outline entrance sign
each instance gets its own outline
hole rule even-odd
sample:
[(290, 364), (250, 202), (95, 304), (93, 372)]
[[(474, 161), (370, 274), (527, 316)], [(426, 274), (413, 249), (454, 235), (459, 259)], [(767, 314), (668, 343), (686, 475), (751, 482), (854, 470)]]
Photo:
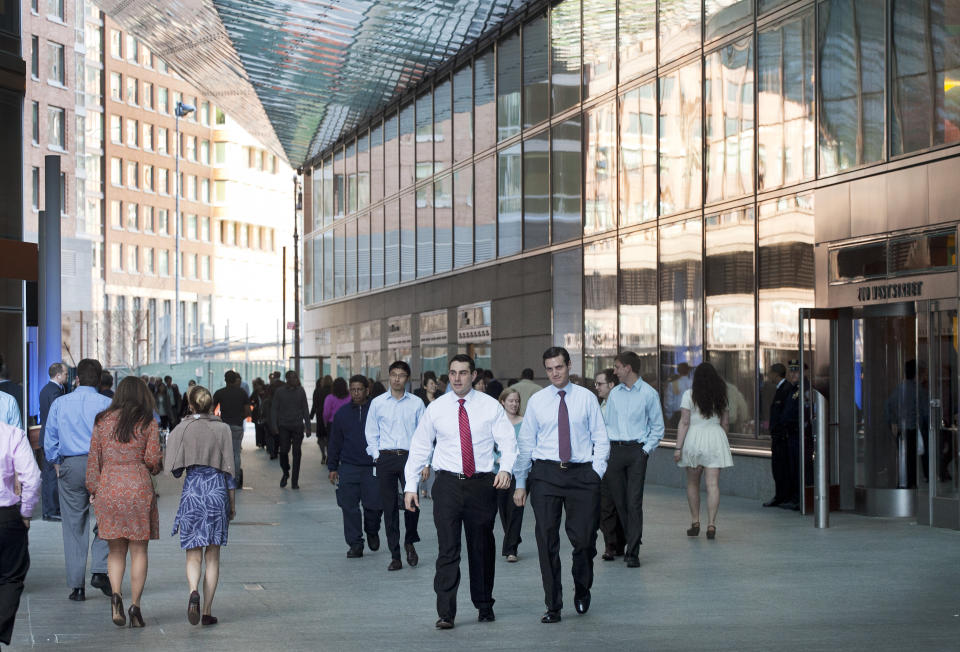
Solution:
[(871, 285), (863, 285), (858, 288), (858, 300), (863, 303), (868, 303), (880, 300), (896, 299), (919, 298), (923, 296), (923, 281), (913, 281), (915, 282), (887, 283)]

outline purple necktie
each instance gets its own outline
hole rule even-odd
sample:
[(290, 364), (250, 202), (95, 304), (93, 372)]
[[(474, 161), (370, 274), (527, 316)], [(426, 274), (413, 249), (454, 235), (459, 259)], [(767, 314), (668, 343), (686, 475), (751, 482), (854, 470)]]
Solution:
[(558, 424), (559, 456), (561, 462), (569, 462), (571, 455), (570, 427), (568, 410), (564, 397), (566, 392), (562, 390), (558, 392), (560, 399), (558, 415)]
[(472, 437), (467, 413), (464, 406), (465, 399), (459, 399), (459, 414), (458, 414), (462, 460), (462, 467), (463, 475), (470, 477), (475, 473), (475, 464), (472, 443)]

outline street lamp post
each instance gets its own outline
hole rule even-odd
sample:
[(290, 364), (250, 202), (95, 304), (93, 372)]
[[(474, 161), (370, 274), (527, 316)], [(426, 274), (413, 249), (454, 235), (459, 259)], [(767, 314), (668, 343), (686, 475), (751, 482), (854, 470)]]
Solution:
[(175, 107), (175, 136), (176, 140), (175, 163), (176, 190), (175, 197), (175, 319), (176, 323), (175, 330), (175, 363), (181, 362), (181, 341), (182, 337), (181, 328), (180, 285), (181, 261), (180, 249), (181, 229), (180, 204), (181, 184), (179, 170), (181, 143), (179, 128), (179, 119), (195, 111), (195, 106), (178, 101)]

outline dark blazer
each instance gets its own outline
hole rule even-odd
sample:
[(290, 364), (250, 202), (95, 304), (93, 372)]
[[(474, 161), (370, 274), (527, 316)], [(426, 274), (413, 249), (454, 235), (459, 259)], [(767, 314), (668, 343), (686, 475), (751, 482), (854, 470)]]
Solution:
[[(770, 432), (772, 436), (787, 436), (796, 428), (791, 426), (788, 407), (787, 403), (789, 402), (796, 388), (792, 383), (785, 379), (776, 390), (770, 409)], [(797, 426), (794, 422), (793, 426)]]
[(43, 444), (45, 431), (45, 426), (51, 405), (55, 399), (65, 394), (63, 387), (53, 381), (49, 381), (40, 391), (39, 396), (39, 412), (41, 428), (40, 439), (41, 445)]

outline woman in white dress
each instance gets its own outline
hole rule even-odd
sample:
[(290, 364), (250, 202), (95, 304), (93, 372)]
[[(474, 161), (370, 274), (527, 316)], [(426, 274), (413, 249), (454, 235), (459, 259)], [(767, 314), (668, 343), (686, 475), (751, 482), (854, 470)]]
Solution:
[(685, 391), (681, 400), (681, 416), (678, 428), (677, 442), (674, 459), (680, 467), (686, 467), (686, 488), (692, 523), (687, 532), (687, 536), (698, 536), (700, 529), (700, 477), (704, 474), (707, 496), (708, 517), (707, 538), (714, 539), (716, 535), (715, 523), (719, 502), (719, 490), (718, 481), (720, 469), (732, 466), (733, 462), (727, 435), (728, 417), (726, 384), (710, 363), (702, 363), (695, 370), (691, 389)]

